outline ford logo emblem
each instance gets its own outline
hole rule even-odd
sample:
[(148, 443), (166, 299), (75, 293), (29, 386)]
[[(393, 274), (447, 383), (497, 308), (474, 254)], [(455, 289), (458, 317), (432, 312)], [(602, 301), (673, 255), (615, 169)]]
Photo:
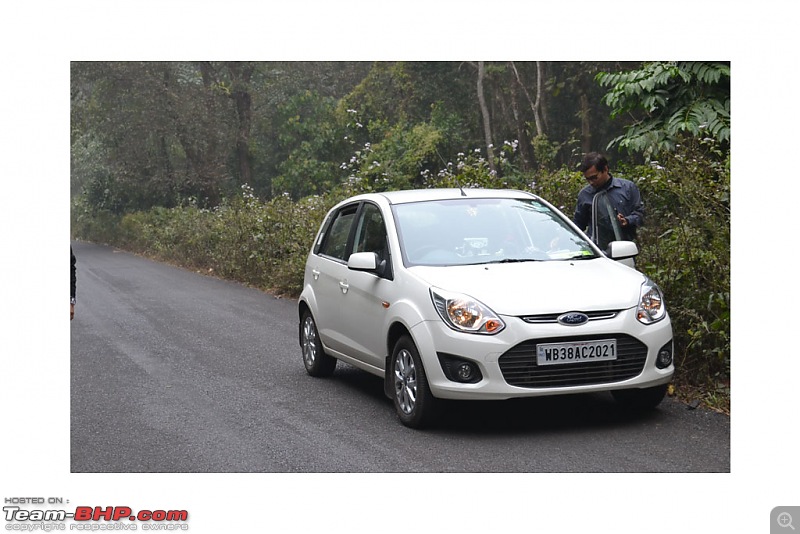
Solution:
[(576, 326), (581, 325), (588, 322), (589, 318), (586, 314), (578, 312), (569, 312), (571, 313), (566, 313), (558, 317), (557, 321), (561, 324), (569, 326)]

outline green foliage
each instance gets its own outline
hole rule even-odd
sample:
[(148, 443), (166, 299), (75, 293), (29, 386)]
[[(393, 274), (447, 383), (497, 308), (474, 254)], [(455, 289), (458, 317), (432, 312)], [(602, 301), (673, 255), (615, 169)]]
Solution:
[[(399, 125), (388, 127), (381, 123), (371, 122), (374, 129), (383, 132), (379, 142), (375, 143), (366, 142), (363, 146), (357, 147), (350, 159), (339, 166), (347, 178), (345, 183), (363, 192), (384, 191), (391, 189), (407, 189), (421, 186), (423, 181), (422, 171), (435, 165), (439, 157), (439, 146), (443, 138), (442, 132), (432, 124), (420, 123), (410, 127)], [(360, 128), (361, 124), (355, 110), (347, 110), (351, 117), (350, 127)]]
[(517, 169), (518, 151), (518, 141), (511, 142), (507, 141), (498, 149), (492, 149), (498, 171), (492, 171), (489, 164), (488, 158), (481, 149), (474, 149), (468, 152), (459, 152), (456, 156), (454, 161), (447, 161), (436, 173), (427, 168), (420, 173), (422, 181), (421, 185), (426, 188), (446, 187), (483, 188), (505, 188), (522, 189), (526, 187), (525, 178)]
[(71, 233), (73, 237), (106, 244), (118, 244), (120, 216), (107, 209), (100, 209), (89, 203), (86, 196), (79, 196), (72, 199), (70, 212), (71, 226)]
[(628, 170), (628, 177), (636, 181), (646, 202), (647, 221), (639, 236), (641, 252), (636, 265), (659, 283), (665, 292), (675, 334), (678, 371), (686, 383), (695, 383), (711, 379), (724, 383), (728, 380), (730, 367), (730, 161), (721, 162), (715, 157), (708, 157), (708, 150), (680, 146), (677, 152), (648, 167), (638, 167)]
[(550, 202), (569, 217), (574, 214), (578, 193), (586, 184), (583, 174), (563, 167), (553, 171), (544, 170), (537, 172), (531, 185), (531, 191)]
[(349, 148), (344, 138), (345, 127), (341, 125), (336, 113), (336, 100), (307, 91), (288, 99), (280, 108), (277, 118), (277, 148), (274, 155), (279, 173), (273, 180), (271, 195), (288, 193), (295, 199), (329, 190), (338, 184), (337, 160), (341, 159)]
[(730, 140), (730, 66), (725, 63), (687, 62), (651, 62), (639, 69), (615, 73), (601, 72), (595, 78), (601, 86), (610, 88), (602, 100), (612, 108), (611, 118), (629, 114), (636, 120), (626, 127), (626, 133), (612, 140), (609, 146), (618, 145), (632, 152), (641, 153), (650, 158), (675, 150), (681, 139), (692, 138), (711, 138), (718, 144), (727, 144)]
[[(249, 186), (243, 186), (241, 194), (213, 209), (208, 209), (192, 204), (171, 208), (158, 207), (147, 211), (130, 213), (118, 218), (106, 211), (98, 211), (92, 216), (73, 218), (73, 232), (78, 238), (109, 243), (162, 260), (283, 294), (296, 295), (302, 285), (305, 259), (324, 215), (345, 194), (307, 197), (296, 202), (285, 195), (266, 202), (257, 199)], [(74, 206), (73, 213), (82, 213), (80, 207)]]

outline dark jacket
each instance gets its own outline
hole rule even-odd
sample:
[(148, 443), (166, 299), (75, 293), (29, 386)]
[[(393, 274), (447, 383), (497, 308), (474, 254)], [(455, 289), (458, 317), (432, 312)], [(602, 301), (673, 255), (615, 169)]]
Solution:
[(627, 227), (622, 228), (625, 240), (634, 240), (636, 235), (636, 229), (644, 224), (645, 213), (644, 206), (640, 193), (637, 187), (632, 181), (612, 176), (603, 188), (597, 189), (590, 185), (585, 186), (579, 193), (576, 209), (573, 220), (581, 230), (585, 230), (591, 225), (593, 199), (599, 193), (605, 191), (613, 207), (627, 219), (628, 223)]

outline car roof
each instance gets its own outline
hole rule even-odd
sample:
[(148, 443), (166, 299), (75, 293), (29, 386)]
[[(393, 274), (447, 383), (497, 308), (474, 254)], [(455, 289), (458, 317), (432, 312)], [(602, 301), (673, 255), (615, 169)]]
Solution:
[(376, 194), (387, 199), (390, 204), (399, 204), (423, 201), (459, 199), (466, 198), (536, 198), (530, 193), (508, 189), (489, 189), (467, 188), (452, 188), (448, 189), (422, 189), (395, 191), (385, 192)]

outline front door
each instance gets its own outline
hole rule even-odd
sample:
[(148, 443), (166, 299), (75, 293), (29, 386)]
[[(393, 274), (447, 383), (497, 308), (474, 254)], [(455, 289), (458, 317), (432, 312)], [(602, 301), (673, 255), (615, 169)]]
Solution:
[(613, 206), (606, 192), (604, 191), (598, 193), (594, 196), (592, 210), (592, 221), (591, 234), (594, 242), (599, 246), (601, 250), (606, 251), (610, 242), (624, 240), (623, 235), (617, 217), (617, 210)]

